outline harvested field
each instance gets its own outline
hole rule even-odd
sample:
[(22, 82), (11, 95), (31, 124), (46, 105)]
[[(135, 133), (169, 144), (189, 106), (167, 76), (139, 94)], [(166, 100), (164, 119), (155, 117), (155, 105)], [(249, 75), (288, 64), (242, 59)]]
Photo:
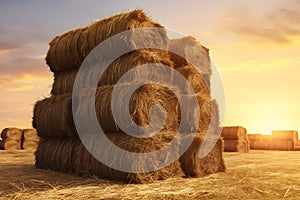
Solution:
[(103, 180), (95, 178), (85, 178), (70, 174), (37, 169), (34, 166), (34, 155), (32, 151), (0, 151), (0, 169), (1, 173), (0, 184), (0, 193), (1, 199), (99, 199), (221, 199), (299, 199), (300, 193), (300, 152), (272, 151), (255, 151), (251, 150), (248, 154), (236, 153), (224, 153), (227, 171), (223, 173), (219, 173), (200, 178), (174, 178), (149, 184), (138, 185), (136, 184), (123, 184), (118, 182)]

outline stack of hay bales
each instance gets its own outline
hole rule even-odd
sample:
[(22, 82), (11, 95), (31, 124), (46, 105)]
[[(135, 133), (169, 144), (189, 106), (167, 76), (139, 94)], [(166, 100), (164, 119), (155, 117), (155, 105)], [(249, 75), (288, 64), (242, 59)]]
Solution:
[(247, 136), (247, 131), (244, 127), (238, 126), (234, 127), (223, 127), (221, 135), (223, 137), (224, 141), (224, 151), (227, 152), (240, 152), (245, 153), (249, 152), (250, 147), (249, 146), (249, 142)]
[(288, 131), (290, 130), (283, 131), (279, 130), (275, 130), (273, 131), (272, 132), (271, 139), (269, 149), (274, 150), (288, 150), (286, 151), (294, 150), (296, 142), (298, 141), (298, 132), (293, 130)]
[(2, 130), (0, 141), (0, 149), (5, 150), (36, 150), (38, 146), (39, 142), (39, 137), (37, 132), (36, 129), (29, 128), (27, 129), (21, 129), (13, 127), (14, 128), (6, 128)]
[(1, 133), (1, 139), (3, 140), (0, 140), (0, 149), (7, 150), (21, 150), (22, 136), (22, 130), (17, 128), (11, 127), (13, 128), (5, 128)]
[(40, 138), (39, 137), (36, 129), (28, 128), (30, 129), (23, 129), (23, 136), (22, 145), (22, 149), (27, 150), (36, 150), (38, 146)]
[(298, 139), (298, 132), (293, 130), (289, 131), (281, 131), (277, 130), (279, 131), (272, 131), (272, 134), (270, 135), (253, 134), (249, 134), (248, 137), (250, 141), (250, 147), (251, 149), (260, 150), (284, 150), (288, 151), (292, 150), (296, 150), (298, 149), (297, 145)]
[[(91, 155), (79, 139), (73, 118), (72, 109), (72, 91), (77, 72), (82, 62), (94, 47), (111, 36), (124, 31), (147, 27), (158, 27), (164, 30), (158, 33), (150, 31), (146, 33), (149, 40), (144, 40), (146, 46), (149, 42), (165, 48), (168, 46), (169, 40), (163, 27), (149, 18), (140, 10), (121, 14), (95, 22), (86, 27), (71, 31), (55, 38), (51, 43), (46, 59), (47, 63), (54, 74), (54, 80), (51, 97), (38, 101), (34, 107), (33, 124), (41, 138), (36, 154), (36, 166), (40, 168), (76, 173), (82, 175), (95, 175), (99, 177), (128, 182), (143, 183), (164, 179), (178, 175), (182, 176), (184, 172), (188, 176), (200, 176), (225, 170), (224, 161), (222, 155), (223, 144), (220, 138), (211, 152), (201, 160), (199, 156), (199, 151), (210, 122), (212, 103), (210, 96), (210, 90), (204, 84), (204, 80), (201, 76), (202, 85), (197, 86), (197, 94), (201, 115), (197, 136), (189, 150), (190, 154), (185, 154), (169, 165), (157, 171), (142, 173), (131, 173), (119, 171), (104, 165)], [(129, 103), (129, 109), (132, 118), (137, 125), (144, 126), (150, 124), (149, 110), (152, 105), (159, 104), (164, 107), (166, 114), (166, 122), (160, 132), (151, 138), (139, 138), (133, 137), (123, 132), (113, 118), (111, 109), (112, 90), (117, 87), (125, 94), (132, 83), (126, 83), (116, 86), (117, 81), (127, 72), (137, 66), (149, 63), (156, 63), (160, 65), (167, 65), (176, 69), (180, 67), (184, 68), (187, 64), (174, 67), (174, 61), (169, 53), (161, 50), (147, 49), (141, 49), (122, 55), (110, 65), (99, 80), (95, 98), (95, 104), (98, 121), (109, 140), (117, 146), (128, 151), (138, 153), (145, 153), (155, 151), (167, 145), (174, 137), (179, 127), (180, 115), (178, 100), (175, 95), (168, 89), (155, 83), (151, 83), (141, 86), (132, 96)], [(102, 145), (95, 147), (104, 157), (110, 156), (111, 147), (103, 143), (101, 137), (96, 138)], [(125, 45), (135, 45), (135, 39), (133, 34), (132, 38), (125, 38)], [(132, 159), (130, 168), (137, 169), (142, 165), (136, 161)], [(120, 158), (111, 158), (112, 162), (116, 160), (122, 165), (121, 160), (127, 159), (120, 154)], [(188, 80), (194, 75), (188, 72), (185, 76)], [(152, 162), (164, 162), (160, 157)], [(87, 113), (74, 113), (83, 116)], [(172, 73), (168, 78), (172, 79)], [(87, 129), (90, 124), (86, 124)], [(209, 60), (208, 52), (206, 52)], [(176, 147), (173, 151), (177, 151)]]

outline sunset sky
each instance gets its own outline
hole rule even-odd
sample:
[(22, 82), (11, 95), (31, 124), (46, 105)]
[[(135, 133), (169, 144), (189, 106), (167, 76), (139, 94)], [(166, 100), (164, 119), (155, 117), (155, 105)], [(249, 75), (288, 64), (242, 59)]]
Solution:
[(224, 83), (226, 98), (226, 112), (225, 125), (242, 125), (251, 133), (266, 133), (273, 129), (294, 129), (300, 131), (300, 0), (266, 0), (262, 1), (230, 0), (209, 1), (189, 0), (185, 1), (163, 0), (89, 0), (85, 1), (73, 0), (54, 0), (50, 1), (30, 0), (23, 1), (11, 0), (0, 0), (0, 129), (12, 126), (23, 128), (31, 126), (32, 112), (33, 106), (36, 100), (49, 96), (51, 86), (53, 79), (44, 59), (48, 49), (48, 43), (56, 36), (68, 30), (87, 25), (94, 20), (138, 8), (144, 9), (149, 16), (158, 21), (166, 27), (184, 34), (196, 36), (210, 51), (211, 57), (220, 72)]

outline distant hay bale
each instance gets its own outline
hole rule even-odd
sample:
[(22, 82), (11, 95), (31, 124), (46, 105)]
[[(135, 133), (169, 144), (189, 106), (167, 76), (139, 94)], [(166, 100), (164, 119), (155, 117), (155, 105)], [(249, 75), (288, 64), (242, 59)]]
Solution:
[[(145, 13), (141, 10), (136, 10), (126, 13), (122, 13), (111, 17), (94, 22), (88, 26), (67, 32), (62, 35), (55, 38), (50, 42), (50, 47), (46, 59), (47, 63), (50, 67), (51, 71), (55, 72), (59, 72), (74, 69), (78, 69), (85, 58), (95, 47), (103, 41), (112, 36), (127, 30), (132, 30), (134, 31), (127, 37), (122, 39), (123, 43), (109, 44), (117, 48), (121, 45), (134, 47), (141, 43), (145, 44), (147, 47), (154, 43), (158, 47), (166, 47), (168, 41), (165, 29), (159, 23), (155, 22), (145, 15)], [(139, 28), (149, 28), (161, 28), (161, 30), (143, 30), (144, 37), (139, 36), (134, 30)], [(103, 57), (105, 53), (109, 54), (109, 52), (100, 52)]]
[(21, 140), (22, 138), (22, 130), (17, 128), (11, 127), (13, 128), (6, 128), (2, 130), (1, 134), (1, 138), (3, 139), (8, 138), (12, 139)]
[(250, 141), (250, 149), (255, 150), (270, 150), (270, 142), (268, 141), (260, 141), (256, 140), (258, 141)]
[(2, 140), (0, 140), (0, 149), (5, 150), (21, 150), (21, 140), (16, 139), (12, 138), (6, 138)]
[(232, 140), (224, 140), (224, 152), (238, 152), (245, 153), (249, 152), (250, 146), (248, 141)]
[(38, 146), (39, 142), (40, 141), (32, 140), (24, 140), (22, 143), (22, 149), (27, 150), (36, 150)]
[(39, 141), (39, 137), (36, 129), (23, 129), (23, 138), (26, 140), (34, 140)]
[(295, 141), (289, 141), (285, 140), (279, 141), (281, 140), (271, 140), (269, 143), (269, 149), (272, 150), (282, 150), (289, 151), (294, 150), (295, 143), (293, 142)]
[(217, 141), (215, 145), (211, 151), (206, 157), (202, 158), (200, 158), (200, 150), (202, 145), (204, 141), (204, 137), (202, 136), (196, 136), (193, 142), (186, 152), (180, 157), (180, 162), (183, 170), (186, 176), (191, 177), (201, 177), (206, 175), (209, 174), (220, 172), (224, 172), (225, 170), (225, 164), (223, 158), (223, 141), (220, 137)]
[(295, 142), (294, 151), (300, 151), (300, 140), (299, 140)]
[(27, 150), (36, 150), (38, 146), (40, 138), (37, 133), (36, 129), (23, 129), (23, 134), (22, 149)]
[[(97, 77), (98, 83), (98, 87), (100, 86), (115, 85), (124, 74), (130, 70), (136, 67), (146, 64), (152, 63), (159, 64), (156, 68), (158, 74), (165, 76), (167, 72), (164, 72), (163, 68), (159, 67), (163, 65), (171, 67), (173, 66), (173, 62), (171, 61), (168, 53), (164, 51), (160, 50), (155, 50), (144, 49), (138, 50), (123, 55), (117, 59), (110, 65), (108, 67), (101, 77)], [(78, 70), (74, 70), (66, 71), (54, 73), (54, 81), (53, 86), (51, 92), (52, 95), (58, 95), (68, 93), (72, 93), (73, 88), (76, 77)], [(91, 74), (85, 75), (88, 77), (93, 77), (93, 72), (86, 72)], [(135, 75), (141, 76), (137, 70)], [(150, 73), (143, 72), (145, 73), (150, 75)], [(131, 79), (127, 81), (131, 81)]]
[(298, 132), (293, 130), (289, 131), (282, 131), (278, 130), (276, 131), (272, 131), (272, 135), (271, 135), (273, 140), (279, 140), (294, 141), (298, 141)]
[[(166, 179), (175, 176), (182, 176), (183, 174), (178, 160), (173, 163), (172, 164), (154, 172), (138, 173), (129, 173), (116, 170), (106, 166), (100, 162), (96, 160), (78, 140), (58, 139), (42, 139), (39, 147), (36, 153), (36, 166), (43, 169), (66, 171), (67, 167), (69, 172), (76, 172), (76, 173), (84, 176), (95, 175), (101, 178), (104, 178), (121, 181), (129, 183), (148, 183), (153, 181)], [(126, 134), (115, 133), (107, 135), (107, 136), (110, 141), (127, 151), (139, 153), (145, 153), (154, 151), (160, 149), (169, 143), (173, 139), (174, 135), (173, 133), (165, 133), (149, 138), (143, 139), (130, 136)], [(104, 143), (102, 138), (98, 136), (97, 140), (93, 140), (93, 142), (101, 142), (99, 146), (91, 146), (99, 152), (103, 155), (103, 156), (112, 160), (112, 162), (117, 161), (120, 165), (125, 164), (121, 161), (128, 159), (122, 155), (113, 155), (117, 157), (111, 158), (112, 153), (112, 145)], [(144, 163), (140, 163), (139, 160), (130, 160), (130, 167), (136, 170), (141, 168)], [(164, 162), (168, 159), (157, 157), (157, 159), (151, 160), (148, 164), (156, 166)], [(171, 150), (176, 152), (178, 147), (176, 145)], [(99, 143), (94, 143), (90, 145), (99, 144)]]
[(221, 134), (225, 141), (226, 140), (248, 140), (247, 137), (247, 131), (244, 127), (238, 126), (234, 127), (223, 127), (222, 132)]
[(262, 134), (247, 134), (247, 137), (249, 141), (261, 141), (263, 139)]
[[(63, 137), (78, 137), (73, 120), (72, 109), (72, 98), (71, 94), (66, 94), (64, 95), (53, 96), (37, 102), (34, 109), (33, 123), (33, 127), (37, 129), (40, 136), (45, 138), (54, 137), (62, 138)], [(134, 122), (140, 126), (147, 126), (150, 122), (149, 111), (152, 105), (159, 104), (166, 110), (166, 122), (162, 130), (178, 130), (178, 112), (177, 108), (178, 102), (174, 94), (168, 88), (154, 84), (148, 84), (142, 86), (135, 91), (131, 97), (129, 107), (129, 111)], [(96, 92), (95, 101), (96, 113), (100, 124), (104, 132), (122, 132), (117, 125), (113, 117), (111, 109), (111, 97), (114, 86), (107, 86), (105, 87), (99, 87)], [(122, 90), (120, 96), (126, 95), (128, 90), (132, 85), (123, 85), (115, 86)], [(90, 118), (91, 114), (86, 108), (86, 112), (77, 111), (75, 112), (76, 116), (82, 116), (86, 118)], [(153, 120), (162, 121), (163, 115), (157, 114)], [(117, 104), (120, 105), (124, 104), (121, 98), (116, 100), (118, 100)], [(82, 106), (88, 103), (87, 107), (94, 106), (87, 102), (84, 101)], [(88, 130), (90, 124), (86, 124)], [(117, 112), (124, 112), (123, 109)], [(90, 97), (82, 97), (86, 99)]]

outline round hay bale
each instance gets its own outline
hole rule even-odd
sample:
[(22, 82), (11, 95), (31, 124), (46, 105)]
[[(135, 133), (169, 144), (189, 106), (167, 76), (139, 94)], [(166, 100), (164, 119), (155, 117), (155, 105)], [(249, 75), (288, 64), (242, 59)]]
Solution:
[(225, 140), (248, 140), (247, 135), (247, 131), (244, 127), (238, 126), (234, 126), (236, 127), (223, 127), (221, 135), (224, 139)]
[(181, 166), (186, 176), (191, 177), (201, 177), (206, 175), (209, 174), (220, 172), (224, 172), (225, 170), (225, 165), (223, 157), (223, 141), (220, 137), (214, 147), (208, 155), (203, 158), (200, 158), (200, 150), (204, 141), (204, 137), (200, 134), (194, 138), (194, 140), (192, 144), (189, 148), (180, 158), (180, 160)]
[(36, 129), (23, 129), (23, 136), (24, 140), (39, 141), (39, 137)]
[(6, 128), (2, 130), (1, 134), (1, 138), (3, 139), (8, 138), (12, 139), (21, 140), (22, 138), (22, 130), (18, 128), (10, 127), (12, 128)]
[(39, 144), (39, 140), (24, 140), (22, 143), (22, 149), (27, 150), (36, 150)]
[(16, 139), (12, 138), (6, 138), (2, 140), (1, 139), (0, 147), (1, 149), (6, 150), (21, 150), (21, 140)]
[[(134, 31), (127, 37), (122, 39), (124, 42), (124, 46), (134, 47), (140, 43), (150, 46), (154, 43), (159, 47), (166, 47), (168, 41), (165, 29), (159, 23), (155, 22), (145, 15), (145, 13), (141, 10), (136, 10), (126, 13), (122, 13), (111, 17), (94, 22), (88, 26), (67, 32), (60, 36), (58, 36), (51, 41), (49, 50), (47, 54), (46, 61), (52, 72), (59, 72), (74, 69), (78, 69), (85, 58), (98, 44), (110, 37), (124, 31), (147, 27), (155, 27), (163, 29), (159, 32), (156, 30), (143, 30), (144, 34), (147, 36), (147, 40), (140, 38)], [(111, 44), (111, 46), (120, 47), (121, 43)], [(101, 57), (110, 53), (108, 52), (101, 52)]]

